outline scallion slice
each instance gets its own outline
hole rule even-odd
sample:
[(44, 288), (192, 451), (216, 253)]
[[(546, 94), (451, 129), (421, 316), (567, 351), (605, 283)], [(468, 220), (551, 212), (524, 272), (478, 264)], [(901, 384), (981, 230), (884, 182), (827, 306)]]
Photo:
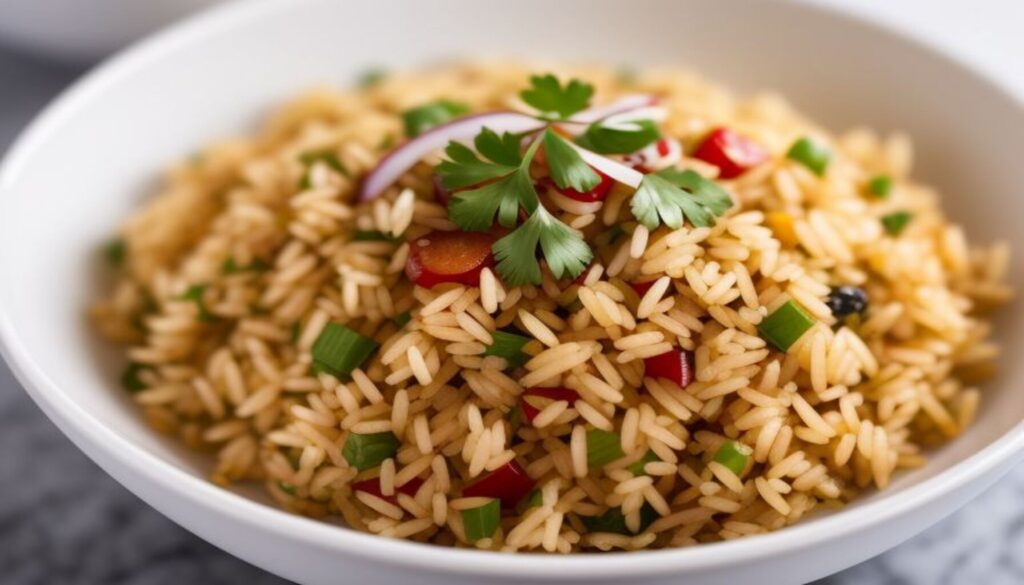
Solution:
[(363, 434), (351, 433), (346, 440), (342, 452), (343, 457), (354, 467), (360, 471), (378, 466), (386, 459), (395, 455), (399, 446), (399, 441), (392, 432), (382, 432), (381, 433)]
[[(620, 508), (611, 508), (600, 516), (586, 517), (580, 518), (589, 531), (628, 535), (633, 533), (627, 528), (625, 517)], [(646, 502), (640, 510), (640, 521), (639, 532), (643, 531), (658, 518), (658, 513)]]
[(140, 379), (139, 374), (146, 370), (152, 369), (147, 366), (133, 362), (128, 365), (122, 374), (121, 381), (123, 388), (130, 393), (137, 393), (147, 388), (147, 385)]
[(723, 443), (715, 453), (712, 460), (721, 464), (727, 468), (739, 477), (745, 469), (749, 458), (753, 452), (751, 448), (743, 444), (736, 441), (728, 440)]
[(316, 162), (322, 162), (335, 171), (344, 176), (350, 176), (347, 169), (333, 150), (319, 150), (302, 153), (299, 158), (300, 162), (304, 165), (305, 169), (299, 183), (299, 189), (302, 190), (310, 189), (311, 185), (310, 171)]
[(207, 287), (204, 283), (191, 286), (177, 298), (180, 300), (187, 300), (192, 301), (196, 304), (198, 311), (198, 317), (201, 322), (211, 322), (216, 320), (216, 317), (207, 310), (203, 301), (203, 297)]
[(433, 127), (447, 122), (458, 116), (469, 112), (469, 107), (465, 104), (444, 99), (406, 110), (402, 114), (403, 125), (406, 134), (410, 139)]
[(635, 476), (637, 476), (645, 474), (644, 469), (645, 465), (650, 462), (659, 461), (659, 459), (653, 451), (648, 450), (639, 460), (629, 465), (626, 469), (631, 472)]
[(530, 338), (520, 335), (503, 331), (495, 331), (492, 333), (493, 343), (485, 349), (483, 355), (488, 356), (495, 356), (504, 358), (508, 363), (510, 368), (514, 368), (518, 367), (527, 361), (529, 356), (522, 352), (522, 347), (531, 340)]
[(312, 355), (315, 365), (337, 377), (347, 376), (356, 368), (362, 365), (370, 355), (374, 352), (378, 345), (374, 340), (363, 336), (349, 328), (336, 323), (328, 323), (324, 328), (314, 344), (312, 350)]
[(764, 319), (757, 327), (761, 337), (782, 351), (786, 351), (808, 330), (814, 325), (815, 321), (806, 311), (792, 300), (788, 300)]
[(601, 467), (624, 456), (624, 453), (621, 447), (621, 440), (618, 434), (598, 429), (592, 429), (587, 431), (586, 435), (587, 451), (587, 460), (589, 468)]
[(400, 328), (404, 326), (412, 320), (411, 311), (407, 310), (394, 316), (393, 320)]
[(878, 175), (871, 179), (868, 184), (868, 190), (873, 196), (879, 199), (886, 199), (890, 194), (892, 187), (892, 181), (890, 177), (886, 175)]
[(283, 481), (279, 481), (278, 486), (282, 491), (290, 495), (294, 496), (296, 493), (296, 486), (290, 483)]
[(830, 150), (807, 137), (801, 137), (792, 145), (787, 153), (787, 157), (800, 163), (819, 176), (823, 176), (829, 164), (831, 156)]
[(905, 228), (912, 218), (912, 214), (906, 211), (897, 211), (884, 216), (880, 220), (887, 233), (893, 236), (898, 236)]
[(499, 525), (501, 512), (499, 499), (493, 499), (478, 507), (462, 510), (462, 517), (464, 530), (467, 540), (473, 542), (493, 536)]

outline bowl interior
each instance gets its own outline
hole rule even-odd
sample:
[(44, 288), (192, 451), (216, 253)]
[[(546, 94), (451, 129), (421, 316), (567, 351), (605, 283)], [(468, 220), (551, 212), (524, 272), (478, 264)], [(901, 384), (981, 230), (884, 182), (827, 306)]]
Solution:
[[(835, 131), (864, 123), (882, 130), (905, 129), (914, 137), (918, 155), (917, 176), (939, 187), (950, 218), (966, 225), (972, 240), (1009, 239), (1017, 252), (1024, 253), (1022, 172), (1016, 156), (1024, 150), (1024, 116), (1020, 104), (961, 67), (885, 31), (795, 3), (650, 0), (628, 3), (612, 1), (460, 0), (438, 4), (412, 1), (382, 3), (305, 0), (260, 2), (244, 11), (228, 9), (120, 59), (79, 88), (25, 138), (0, 175), (0, 314), (9, 345), (57, 388), (44, 399), (70, 401), (100, 424), (172, 464), (201, 478), (205, 463), (149, 430), (121, 391), (117, 379), (120, 361), (88, 331), (82, 310), (98, 291), (96, 250), (120, 222), (152, 192), (157, 172), (169, 161), (182, 158), (209, 140), (245, 130), (277, 103), (311, 84), (347, 84), (370, 66), (406, 67), (445, 58), (488, 56), (603, 61), (615, 64), (682, 64), (743, 92), (770, 87), (786, 94), (800, 108)], [(1020, 302), (999, 312), (999, 338), (1006, 348), (1000, 378), (986, 385), (978, 423), (961, 437), (936, 452), (928, 467), (900, 476), (891, 490), (871, 498), (892, 498), (905, 489), (949, 469), (1009, 431), (1024, 418), (1018, 383), (1024, 380), (1024, 362), (1012, 359), (1024, 342)], [(1023, 276), (1016, 262), (1011, 280), (1019, 287)]]

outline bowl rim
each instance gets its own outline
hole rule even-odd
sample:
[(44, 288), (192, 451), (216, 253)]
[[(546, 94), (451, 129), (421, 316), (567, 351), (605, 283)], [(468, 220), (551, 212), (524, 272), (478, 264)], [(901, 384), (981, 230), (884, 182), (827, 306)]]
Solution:
[[(201, 509), (231, 517), (240, 524), (313, 547), (364, 557), (380, 563), (469, 575), (489, 574), (497, 577), (566, 578), (645, 576), (675, 572), (692, 572), (728, 564), (747, 563), (793, 551), (811, 543), (841, 538), (924, 506), (961, 486), (995, 472), (1024, 456), (1024, 421), (984, 448), (937, 475), (905, 489), (896, 497), (882, 497), (859, 506), (855, 512), (842, 511), (763, 535), (693, 547), (581, 555), (529, 555), (530, 563), (520, 562), (520, 555), (444, 547), (382, 537), (294, 514), (248, 498), (193, 475), (117, 434), (64, 394), (27, 350), (6, 307), (0, 305), (0, 352), (25, 390), (67, 436), (72, 428), (83, 439), (120, 464)], [(0, 210), (23, 167), (37, 149), (84, 105), (150, 62), (168, 57), (191, 43), (295, 7), (297, 0), (258, 0), (247, 2), (231, 2), (206, 10), (134, 43), (80, 78), (44, 108), (20, 134), (0, 163)], [(823, 5), (814, 0), (795, 0), (800, 7), (822, 17), (853, 21), (855, 25), (894, 37), (967, 76), (1004, 99), (1024, 105), (1024, 98), (969, 62), (922, 39), (912, 32), (865, 16), (849, 6)]]

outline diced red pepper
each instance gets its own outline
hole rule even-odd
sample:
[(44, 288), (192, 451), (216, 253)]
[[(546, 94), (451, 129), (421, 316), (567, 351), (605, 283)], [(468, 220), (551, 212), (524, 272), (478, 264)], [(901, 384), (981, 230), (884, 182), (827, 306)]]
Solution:
[(655, 146), (658, 153), (662, 157), (666, 156), (670, 153), (671, 145), (670, 140), (666, 138), (662, 138), (657, 141)]
[(558, 192), (567, 197), (576, 201), (587, 203), (604, 201), (611, 189), (614, 185), (615, 181), (605, 174), (598, 170), (592, 169), (597, 173), (600, 178), (600, 182), (595, 187), (588, 191), (582, 192), (570, 188), (562, 189), (552, 185)]
[(670, 380), (682, 388), (686, 387), (694, 380), (694, 368), (690, 352), (678, 350), (670, 350), (670, 351), (645, 359), (645, 376), (655, 378), (662, 378)]
[(433, 194), (436, 201), (443, 206), (447, 207), (451, 199), (452, 194), (448, 189), (443, 186), (442, 179), (439, 174), (435, 173), (432, 178), (433, 190)]
[(388, 496), (383, 495), (379, 478), (373, 478), (353, 483), (351, 486), (354, 491), (359, 491), (373, 495), (386, 501), (394, 505), (398, 505), (397, 494), (401, 493), (409, 496), (414, 497), (425, 480), (418, 478), (413, 478), (403, 485), (396, 488), (394, 495)]
[(530, 388), (524, 391), (521, 397), (521, 406), (524, 417), (528, 422), (532, 423), (534, 419), (541, 410), (553, 402), (566, 400), (571, 405), (580, 398), (579, 394), (573, 390), (561, 387), (545, 387), (543, 388)]
[(523, 468), (514, 459), (484, 476), (472, 484), (463, 489), (463, 497), (480, 497), (497, 498), (501, 500), (502, 509), (514, 509), (518, 504), (534, 487), (535, 481), (529, 477)]
[(634, 282), (628, 283), (636, 292), (640, 297), (643, 297), (651, 287), (655, 284), (656, 280), (650, 280), (652, 281), (640, 282)]
[(704, 140), (694, 154), (695, 158), (705, 161), (718, 167), (720, 171), (719, 177), (725, 179), (738, 177), (750, 169), (768, 160), (770, 155), (762, 146), (750, 139), (734, 132), (727, 128), (718, 128), (711, 132)]
[(405, 269), (406, 276), (420, 287), (431, 288), (438, 284), (451, 282), (472, 286), (479, 286), (480, 273), (484, 267), (494, 266), (494, 259), (491, 249), (496, 239), (494, 235), (484, 232), (448, 232), (434, 231), (412, 242)]

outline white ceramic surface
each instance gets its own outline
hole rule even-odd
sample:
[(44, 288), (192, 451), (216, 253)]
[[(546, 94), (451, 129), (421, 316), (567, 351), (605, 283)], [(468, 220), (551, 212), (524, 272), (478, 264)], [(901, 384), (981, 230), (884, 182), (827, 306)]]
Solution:
[[(432, 547), (382, 539), (286, 514), (263, 504), (256, 493), (238, 495), (205, 482), (203, 462), (149, 431), (118, 388), (114, 355), (88, 332), (81, 312), (95, 290), (95, 249), (151, 188), (157, 169), (213, 138), (246, 129), (278, 101), (313, 83), (347, 83), (368, 66), (417, 64), (482, 51), (490, 55), (687, 64), (743, 90), (772, 87), (785, 91), (799, 106), (837, 130), (862, 122), (884, 129), (906, 128), (918, 139), (919, 175), (942, 187), (947, 210), (977, 238), (1007, 237), (1024, 252), (1024, 234), (1017, 224), (1024, 211), (1019, 153), (1024, 151), (1024, 114), (1021, 103), (965, 68), (886, 31), (845, 16), (797, 4), (753, 1), (641, 0), (627, 4), (612, 0), (451, 0), (444, 2), (341, 3), (330, 0), (260, 0), (221, 8), (161, 34), (99, 68), (47, 109), (18, 142), (0, 168), (0, 340), (4, 356), (37, 403), (76, 444), (119, 481), (159, 510), (203, 538), (255, 564), (302, 583), (515, 583), (538, 582), (736, 584), (805, 582), (872, 556), (930, 525), (984, 489), (1020, 458), (1024, 444), (1024, 402), (1022, 398), (1024, 331), (1019, 303), (1000, 313), (1000, 338), (1008, 347), (1001, 378), (987, 387), (979, 422), (961, 438), (937, 452), (928, 467), (900, 477), (888, 491), (773, 534), (688, 549), (569, 557), (502, 555)], [(1022, 275), (1017, 261), (1012, 280), (1020, 287)]]

